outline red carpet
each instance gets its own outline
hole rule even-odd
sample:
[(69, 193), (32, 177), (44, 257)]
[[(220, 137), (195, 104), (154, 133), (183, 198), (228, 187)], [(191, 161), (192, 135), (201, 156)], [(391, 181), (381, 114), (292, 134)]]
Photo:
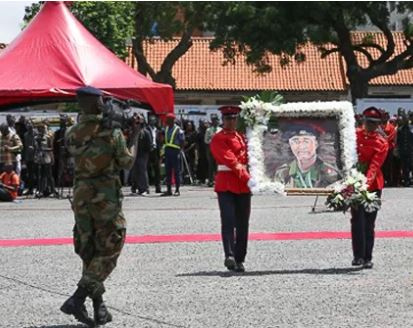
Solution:
[[(303, 240), (326, 239), (346, 239), (350, 238), (350, 232), (336, 231), (320, 231), (318, 232), (289, 232), (267, 233), (250, 233), (249, 240), (261, 241), (278, 240)], [(127, 236), (126, 243), (130, 244), (149, 243), (169, 243), (192, 242), (206, 242), (221, 241), (220, 234), (175, 234), (173, 235), (131, 235)], [(48, 238), (26, 239), (0, 239), (0, 247), (16, 247), (39, 246), (66, 245), (72, 244), (72, 237), (67, 238)], [(413, 238), (413, 231), (376, 231), (376, 238)]]

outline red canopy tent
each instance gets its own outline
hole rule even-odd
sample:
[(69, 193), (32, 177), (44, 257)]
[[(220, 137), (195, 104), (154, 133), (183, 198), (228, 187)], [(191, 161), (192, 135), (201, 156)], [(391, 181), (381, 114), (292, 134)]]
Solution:
[(133, 100), (148, 105), (158, 114), (165, 114), (173, 111), (173, 91), (171, 86), (153, 82), (131, 68), (106, 48), (74, 17), (63, 2), (46, 2), (40, 11), (25, 29), (0, 55), (0, 108), (13, 107), (31, 104), (74, 100), (76, 88), (89, 85), (103, 90), (106, 94), (117, 98)]

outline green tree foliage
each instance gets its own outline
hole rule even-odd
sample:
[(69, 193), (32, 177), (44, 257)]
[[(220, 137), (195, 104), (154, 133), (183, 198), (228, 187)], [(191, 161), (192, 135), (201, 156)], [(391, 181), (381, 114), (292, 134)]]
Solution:
[[(347, 67), (346, 74), (349, 80), (353, 100), (367, 96), (368, 90), (368, 83), (371, 79), (385, 75), (394, 74), (403, 69), (413, 68), (413, 29), (408, 18), (404, 20), (404, 28), (406, 49), (401, 53), (395, 53), (395, 41), (390, 26), (390, 14), (395, 13), (402, 13), (407, 14), (411, 12), (413, 5), (407, 2), (386, 2), (382, 1), (370, 2), (341, 2), (325, 1), (309, 2), (224, 2), (221, 9), (210, 23), (209, 29), (216, 32), (215, 39), (211, 46), (214, 49), (222, 48), (228, 61), (233, 62), (241, 54), (245, 55), (248, 63), (255, 65), (257, 71), (263, 73), (271, 70), (268, 59), (268, 53), (279, 54), (281, 59), (281, 64), (286, 65), (291, 60), (302, 61), (306, 58), (301, 46), (310, 40), (318, 46), (322, 57), (338, 51), (344, 59)], [(355, 41), (351, 32), (359, 25), (371, 24), (377, 30), (383, 33), (386, 41), (386, 45), (375, 43), (374, 38), (369, 34), (362, 40)], [(367, 67), (362, 65), (357, 59), (358, 55), (364, 56), (368, 63)], [(373, 51), (378, 52), (378, 56), (373, 56)]]
[[(121, 1), (117, 2), (111, 1), (96, 2), (92, 1), (81, 1), (72, 3), (70, 10), (98, 39), (121, 58), (125, 58), (128, 54), (127, 41), (131, 39), (134, 54), (138, 64), (138, 70), (145, 75), (149, 75), (154, 81), (169, 84), (175, 87), (175, 80), (172, 75), (173, 65), (192, 47), (192, 36), (195, 31), (203, 31), (207, 22), (216, 11), (218, 4), (211, 2), (172, 2), (168, 1), (150, 2), (129, 2)], [(144, 47), (145, 42), (152, 42), (157, 39), (168, 41), (177, 38), (176, 46), (166, 55), (160, 67), (154, 67), (147, 59)], [(39, 10), (42, 2), (37, 2), (26, 8), (26, 14), (23, 21), (27, 24)]]
[[(127, 41), (130, 40), (133, 34), (133, 2), (123, 2), (107, 1), (103, 2), (97, 1), (80, 1), (71, 3), (70, 9), (74, 16), (79, 19), (90, 32), (109, 49), (123, 59), (128, 55), (127, 46)], [(27, 24), (38, 12), (43, 2), (37, 2), (25, 8), (24, 22)]]
[[(189, 50), (192, 45), (192, 36), (195, 30), (201, 31), (205, 30), (206, 22), (210, 20), (219, 5), (213, 2), (198, 2), (161, 1), (157, 2), (135, 2), (135, 25), (133, 43), (133, 50), (138, 63), (139, 71), (144, 74), (149, 74), (153, 80), (158, 82), (167, 83), (175, 87), (175, 80), (172, 75), (172, 69), (174, 64)], [(144, 49), (144, 43), (148, 41), (152, 42), (158, 39), (169, 41), (175, 38), (178, 40), (175, 47), (170, 51), (164, 59), (159, 69), (153, 67), (147, 60)]]

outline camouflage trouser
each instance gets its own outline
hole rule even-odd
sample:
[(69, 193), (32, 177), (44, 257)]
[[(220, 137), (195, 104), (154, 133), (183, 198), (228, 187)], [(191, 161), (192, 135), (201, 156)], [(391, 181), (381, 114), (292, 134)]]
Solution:
[(74, 242), (75, 252), (80, 256), (83, 261), (83, 270), (82, 277), (77, 285), (86, 289), (90, 297), (94, 298), (103, 294), (105, 290), (103, 283), (116, 266), (117, 260), (120, 254), (124, 244), (126, 233), (126, 222), (120, 208), (120, 204), (106, 201), (88, 201), (76, 200), (76, 194), (73, 204), (76, 223), (74, 227)]

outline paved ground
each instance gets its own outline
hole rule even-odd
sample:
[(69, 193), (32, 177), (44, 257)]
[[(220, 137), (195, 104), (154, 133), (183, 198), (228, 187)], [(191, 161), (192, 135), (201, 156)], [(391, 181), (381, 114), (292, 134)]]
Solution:
[[(107, 303), (112, 309), (115, 321), (106, 327), (189, 327), (193, 328), (254, 327), (264, 328), (281, 327), (413, 327), (413, 301), (412, 282), (413, 238), (378, 238), (376, 244), (373, 270), (354, 270), (351, 266), (351, 244), (349, 239), (335, 239), (251, 241), (246, 263), (247, 274), (231, 274), (224, 270), (221, 242), (130, 244), (126, 245), (116, 270), (107, 282)], [(69, 245), (58, 246), (14, 247), (0, 247), (0, 328), (72, 328), (81, 326), (57, 310), (74, 288), (80, 273), (80, 262)], [(128, 235), (219, 234), (219, 215), (216, 198), (211, 189), (190, 187), (183, 190), (181, 197), (162, 198), (154, 197), (126, 197), (124, 202), (125, 214), (128, 220)], [(329, 213), (321, 204), (314, 215), (310, 210), (314, 197), (300, 197), (254, 196), (251, 220), (251, 232), (349, 231), (349, 217), (339, 213)], [(70, 237), (73, 217), (67, 200), (41, 199), (0, 205), (0, 239), (18, 239)], [(377, 222), (377, 231), (412, 231), (413, 221), (412, 211), (413, 189), (389, 189), (384, 191), (384, 203)]]

